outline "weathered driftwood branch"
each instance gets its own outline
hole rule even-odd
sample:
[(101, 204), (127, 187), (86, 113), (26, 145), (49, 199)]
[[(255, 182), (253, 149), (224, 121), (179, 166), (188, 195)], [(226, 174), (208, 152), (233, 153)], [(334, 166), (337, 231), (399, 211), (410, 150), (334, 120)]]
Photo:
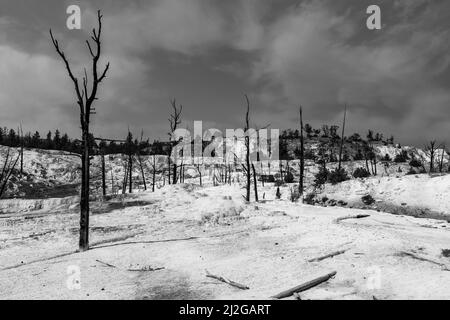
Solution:
[(363, 218), (370, 217), (370, 215), (355, 215), (353, 216), (347, 216), (338, 218), (334, 221), (337, 223), (343, 220), (352, 219), (359, 219)]
[(300, 292), (305, 291), (318, 285), (329, 280), (331, 278), (335, 276), (337, 272), (335, 271), (326, 275), (315, 279), (292, 288), (272, 296), (272, 298), (279, 299), (285, 298), (291, 296), (295, 293), (299, 293)]
[(206, 277), (214, 278), (215, 279), (228, 284), (232, 286), (236, 287), (243, 290), (248, 290), (249, 288), (248, 286), (238, 283), (223, 277), (214, 275), (208, 272), (208, 270), (204, 270), (206, 271)]
[(321, 261), (328, 258), (331, 258), (338, 255), (345, 253), (348, 250), (341, 250), (339, 251), (333, 252), (329, 254), (319, 257), (308, 260), (308, 262), (316, 262)]
[(113, 265), (102, 261), (97, 259), (96, 260), (96, 261), (104, 265), (112, 268), (116, 268), (117, 267)]

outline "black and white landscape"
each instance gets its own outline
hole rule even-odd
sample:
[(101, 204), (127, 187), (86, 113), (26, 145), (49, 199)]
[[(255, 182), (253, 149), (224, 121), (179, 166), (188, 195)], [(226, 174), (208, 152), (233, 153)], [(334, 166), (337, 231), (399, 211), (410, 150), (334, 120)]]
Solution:
[(353, 300), (450, 299), (450, 2), (442, 0), (337, 0), (263, 0), (42, 1), (0, 0), (0, 299), (232, 299), (253, 300), (276, 299), (348, 299)]

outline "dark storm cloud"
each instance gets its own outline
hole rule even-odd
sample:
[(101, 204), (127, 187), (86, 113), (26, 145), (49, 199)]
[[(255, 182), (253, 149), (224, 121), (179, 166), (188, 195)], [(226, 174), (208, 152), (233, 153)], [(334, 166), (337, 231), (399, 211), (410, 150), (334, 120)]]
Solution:
[[(136, 133), (143, 129), (150, 138), (166, 138), (169, 100), (175, 98), (184, 105), (185, 126), (192, 126), (192, 120), (200, 120), (218, 128), (242, 126), (244, 106), (243, 94), (248, 92), (252, 100), (254, 125), (270, 124), (283, 128), (297, 125), (295, 116), (298, 104), (302, 104), (309, 122), (316, 125), (340, 121), (344, 104), (349, 104), (349, 129), (361, 131), (371, 128), (395, 135), (407, 143), (421, 142), (432, 137), (446, 139), (450, 128), (448, 109), (450, 98), (449, 84), (450, 4), (446, 1), (409, 0), (283, 1), (238, 0), (234, 1), (205, 0), (123, 1), (0, 1), (0, 101), (3, 125), (15, 127), (20, 120), (30, 129), (48, 130), (58, 127), (74, 135), (79, 133), (73, 89), (62, 64), (51, 47), (47, 31), (51, 27), (60, 40), (76, 69), (80, 72), (89, 58), (84, 42), (95, 23), (95, 10), (100, 7), (104, 14), (104, 57), (102, 62), (111, 61), (111, 71), (100, 91), (94, 128), (97, 135), (118, 137), (124, 135), (129, 125)], [(82, 30), (70, 31), (65, 28), (65, 8), (71, 4), (79, 4), (82, 10)], [(367, 16), (365, 10), (369, 4), (379, 4), (382, 10), (383, 30), (369, 31), (365, 26)]]

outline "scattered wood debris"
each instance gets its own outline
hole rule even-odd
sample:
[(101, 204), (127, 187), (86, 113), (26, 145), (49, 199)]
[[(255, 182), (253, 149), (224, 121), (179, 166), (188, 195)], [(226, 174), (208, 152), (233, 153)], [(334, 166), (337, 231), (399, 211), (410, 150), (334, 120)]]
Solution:
[(223, 277), (214, 275), (208, 272), (208, 270), (205, 270), (206, 274), (206, 277), (214, 278), (215, 279), (233, 286), (242, 290), (246, 290), (250, 289), (248, 286), (238, 283)]
[(314, 258), (307, 261), (310, 262), (316, 262), (321, 261), (326, 259), (331, 258), (338, 255), (345, 253), (347, 250), (339, 250), (341, 251), (336, 251), (320, 257)]
[(450, 269), (446, 264), (436, 261), (423, 257), (417, 255), (411, 252), (402, 251), (396, 255), (402, 257), (406, 256), (417, 260), (431, 263), (439, 266), (443, 268), (443, 270), (448, 271), (450, 271)]
[(146, 266), (142, 268), (131, 268), (127, 269), (127, 271), (138, 272), (151, 272), (166, 269), (163, 267), (159, 267), (153, 268), (149, 266)]
[(370, 215), (360, 214), (362, 215), (357, 215), (341, 217), (336, 219), (335, 222), (338, 223), (341, 221), (349, 219), (360, 219), (370, 217)]
[(299, 285), (295, 287), (282, 292), (271, 297), (275, 299), (280, 299), (285, 298), (291, 296), (295, 293), (299, 293), (300, 292), (305, 291), (327, 281), (336, 275), (336, 271), (333, 272), (326, 275), (307, 282)]

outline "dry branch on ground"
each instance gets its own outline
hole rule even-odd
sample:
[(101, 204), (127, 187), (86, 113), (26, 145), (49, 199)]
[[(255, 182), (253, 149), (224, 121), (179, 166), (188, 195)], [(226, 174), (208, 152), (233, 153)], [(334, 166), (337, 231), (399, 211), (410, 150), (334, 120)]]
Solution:
[(336, 271), (333, 272), (326, 275), (307, 282), (299, 285), (290, 289), (283, 291), (271, 297), (275, 299), (280, 299), (285, 298), (291, 296), (295, 293), (299, 293), (300, 292), (305, 291), (327, 281), (336, 275)]
[(214, 278), (215, 279), (228, 284), (234, 287), (244, 290), (248, 290), (249, 288), (248, 286), (235, 282), (226, 278), (220, 276), (214, 275), (208, 272), (208, 270), (205, 270), (206, 274), (206, 277)]
[(316, 262), (324, 260), (328, 258), (331, 258), (338, 255), (345, 253), (348, 250), (339, 250), (341, 251), (336, 251), (326, 255), (319, 257), (308, 260), (308, 262)]

